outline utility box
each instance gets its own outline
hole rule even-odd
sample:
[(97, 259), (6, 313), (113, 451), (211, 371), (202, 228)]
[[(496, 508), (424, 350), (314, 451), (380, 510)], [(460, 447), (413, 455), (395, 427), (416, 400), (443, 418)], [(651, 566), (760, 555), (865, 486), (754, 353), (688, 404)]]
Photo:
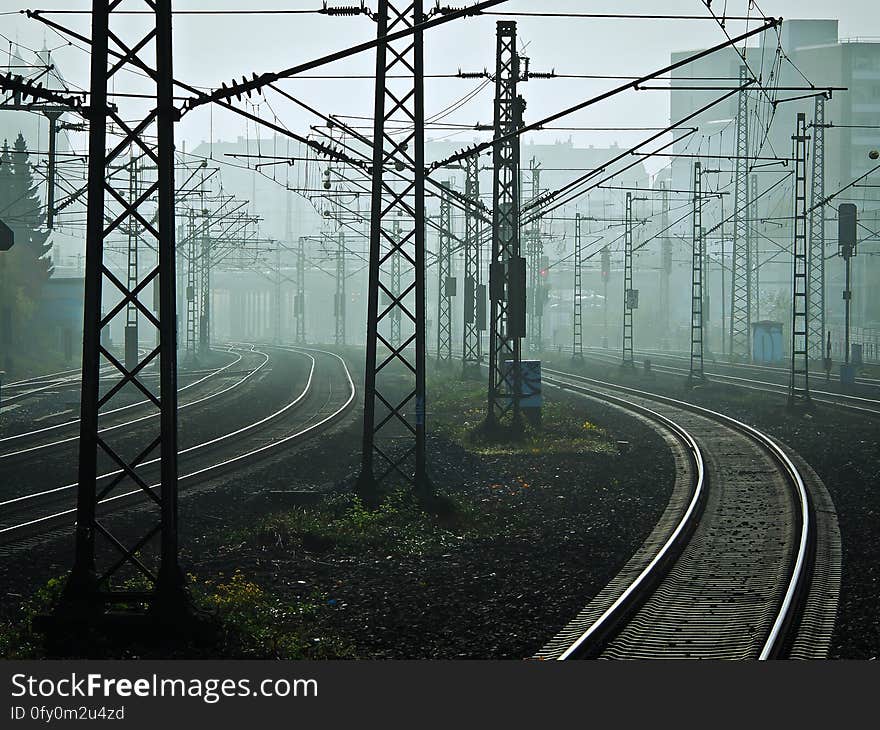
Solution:
[(786, 357), (783, 342), (783, 324), (775, 321), (761, 321), (752, 323), (752, 358), (755, 363), (782, 363)]
[[(527, 418), (534, 423), (539, 423), (541, 410), (543, 404), (542, 385), (542, 363), (538, 360), (520, 361), (520, 407)], [(512, 391), (515, 385), (514, 380), (513, 361), (507, 360), (505, 364), (505, 379), (508, 389)]]
[(858, 367), (862, 367), (864, 363), (863, 360), (863, 345), (861, 344), (851, 343), (851, 362), (853, 366)]

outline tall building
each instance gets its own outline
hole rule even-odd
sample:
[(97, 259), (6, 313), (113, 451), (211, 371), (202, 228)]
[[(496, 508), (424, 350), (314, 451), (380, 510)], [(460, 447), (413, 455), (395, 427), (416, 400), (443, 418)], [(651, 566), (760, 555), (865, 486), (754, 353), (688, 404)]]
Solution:
[[(789, 161), (784, 164), (772, 158), (791, 158), (797, 113), (805, 113), (809, 135), (813, 135), (815, 93), (809, 90), (789, 90), (781, 87), (836, 87), (825, 104), (825, 193), (829, 196), (871, 170), (877, 163), (869, 159), (869, 150), (880, 149), (880, 42), (839, 38), (837, 19), (786, 19), (779, 32), (765, 32), (757, 45), (744, 49), (750, 71), (762, 81), (761, 89), (748, 92), (749, 155), (759, 158), (750, 161), (749, 172), (757, 181), (757, 215), (748, 222), (760, 253), (760, 288), (764, 309), (778, 301), (777, 311), (782, 313), (790, 287), (793, 197)], [(706, 159), (703, 165), (728, 171), (711, 179), (718, 189), (729, 192), (724, 215), (731, 214), (738, 97), (737, 93), (696, 117), (676, 133), (671, 169), (674, 187), (690, 188), (694, 155), (719, 155), (722, 159)], [(835, 341), (842, 340), (843, 304), (843, 263), (836, 255), (837, 205), (846, 202), (856, 203), (864, 226), (859, 233), (869, 239), (880, 226), (880, 172), (836, 197), (826, 209), (826, 297), (829, 329)], [(674, 71), (670, 99), (670, 119), (674, 123), (721, 96), (723, 92), (692, 87), (735, 87), (743, 62), (736, 51), (726, 49)], [(854, 262), (853, 323), (858, 332), (853, 341), (869, 340), (877, 334), (860, 330), (880, 329), (880, 263), (875, 256), (860, 255)], [(707, 225), (712, 226), (720, 220), (720, 207), (714, 203)], [(672, 63), (682, 60), (700, 49), (672, 53)], [(868, 239), (860, 249), (864, 254), (877, 246)], [(686, 135), (688, 125), (700, 128), (696, 134)]]

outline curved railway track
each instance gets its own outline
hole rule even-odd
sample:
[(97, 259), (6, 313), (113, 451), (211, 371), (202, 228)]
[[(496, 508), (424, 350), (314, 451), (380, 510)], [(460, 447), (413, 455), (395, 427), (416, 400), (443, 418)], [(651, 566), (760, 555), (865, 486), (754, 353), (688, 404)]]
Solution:
[[(766, 364), (750, 363), (729, 363), (722, 360), (709, 360), (707, 355), (707, 360), (712, 366), (742, 372), (750, 371), (770, 375), (776, 375), (787, 380), (789, 373), (787, 367)], [(673, 352), (654, 350), (634, 350), (635, 354), (643, 357), (664, 359), (673, 361), (684, 362), (689, 362), (689, 353), (679, 351)], [(860, 376), (855, 379), (855, 384), (873, 388), (880, 388), (880, 379), (864, 376)], [(592, 347), (587, 349), (591, 352), (602, 352), (599, 348)], [(817, 374), (824, 373), (822, 367), (812, 371)]]
[[(189, 409), (228, 394), (244, 385), (262, 370), (269, 363), (269, 356), (254, 349), (251, 345), (251, 350), (230, 351), (236, 356), (230, 362), (216, 369), (211, 370), (195, 381), (178, 389), (178, 393), (182, 393), (204, 384), (213, 385), (214, 379), (229, 377), (238, 378), (231, 383), (204, 395), (185, 400), (179, 405), (179, 410)], [(5, 460), (31, 455), (42, 450), (53, 449), (78, 441), (79, 419), (73, 419), (56, 424), (13, 434), (0, 438), (0, 464)], [(138, 417), (125, 420), (121, 420), (129, 411), (151, 405), (149, 401), (143, 400), (103, 411), (100, 416), (103, 426), (99, 432), (104, 433), (130, 427), (157, 418), (158, 414), (154, 411)], [(257, 364), (241, 373), (230, 371), (232, 367), (242, 362), (244, 358), (244, 353), (257, 355)], [(30, 441), (36, 441), (44, 436), (66, 430), (76, 432), (71, 436), (24, 446)]]
[(537, 658), (562, 660), (585, 657), (626, 658), (695, 658), (766, 659), (778, 657), (818, 658), (827, 653), (835, 618), (840, 578), (840, 536), (830, 497), (811, 469), (765, 434), (726, 415), (677, 400), (557, 370), (545, 369), (545, 381), (550, 385), (617, 406), (653, 423), (676, 452), (678, 479), (666, 511), (645, 543), (613, 580), (537, 654)]
[[(181, 489), (191, 489), (202, 482), (270, 456), (276, 455), (283, 449), (314, 435), (346, 414), (356, 399), (356, 387), (347, 366), (342, 358), (330, 352), (300, 348), (280, 348), (303, 356), (310, 362), (305, 386), (289, 400), (266, 416), (180, 451), (180, 473), (179, 482)], [(7, 545), (73, 524), (75, 516), (75, 500), (76, 484), (65, 484), (12, 498), (0, 503), (0, 544)], [(99, 512), (103, 514), (146, 500), (143, 490), (137, 488), (108, 493), (99, 503)], [(158, 458), (141, 463), (139, 474), (152, 488), (158, 485)], [(121, 472), (113, 469), (98, 477), (98, 491), (118, 485)], [(317, 366), (318, 359), (324, 360), (320, 371)]]
[[(811, 398), (815, 402), (856, 413), (880, 418), (880, 398), (871, 398), (817, 389), (814, 385), (811, 389)], [(754, 391), (787, 397), (789, 385), (772, 381), (732, 375), (705, 369), (705, 373), (708, 379), (723, 384)], [(662, 364), (651, 359), (651, 369), (659, 373), (685, 378), (689, 377), (689, 369)], [(616, 364), (620, 362), (620, 357), (609, 353), (585, 352), (583, 357), (605, 364)], [(638, 366), (644, 362), (635, 361)]]

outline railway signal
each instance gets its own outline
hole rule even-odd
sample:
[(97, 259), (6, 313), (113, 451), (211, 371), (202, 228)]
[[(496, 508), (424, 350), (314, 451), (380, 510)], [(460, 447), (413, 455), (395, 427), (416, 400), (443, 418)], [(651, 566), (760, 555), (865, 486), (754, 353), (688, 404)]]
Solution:
[(13, 247), (15, 240), (14, 232), (7, 224), (0, 220), (0, 252), (4, 252), (8, 251)]
[(854, 369), (850, 361), (851, 354), (850, 338), (852, 293), (851, 284), (851, 261), (857, 252), (857, 239), (858, 213), (856, 205), (851, 203), (844, 203), (838, 207), (838, 255), (844, 259), (845, 267), (845, 286), (843, 297), (845, 304), (845, 335), (844, 362), (841, 367), (841, 384), (851, 386), (854, 382)]

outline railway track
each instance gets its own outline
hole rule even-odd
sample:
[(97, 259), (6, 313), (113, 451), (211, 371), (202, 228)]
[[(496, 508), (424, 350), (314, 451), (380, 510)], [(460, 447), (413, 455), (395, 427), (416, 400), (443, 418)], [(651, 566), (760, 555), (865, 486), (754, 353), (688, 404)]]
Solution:
[[(873, 417), (880, 417), (880, 399), (826, 391), (812, 387), (811, 394), (813, 402)], [(739, 388), (786, 397), (788, 396), (788, 384), (727, 374), (705, 368), (705, 374), (710, 380)], [(689, 375), (689, 368), (671, 366), (651, 360), (652, 371), (686, 379)], [(609, 353), (585, 352), (584, 357), (605, 364), (618, 364), (621, 358)], [(642, 365), (644, 361), (635, 361), (637, 366)]]
[[(268, 364), (269, 356), (253, 349), (251, 345), (249, 350), (231, 351), (235, 356), (229, 363), (209, 371), (193, 382), (178, 389), (178, 393), (184, 393), (206, 383), (210, 389), (215, 381), (229, 377), (233, 378), (233, 382), (210, 391), (206, 394), (184, 399), (179, 408), (182, 412), (229, 394), (247, 383)], [(5, 460), (31, 456), (38, 452), (57, 448), (78, 442), (79, 418), (0, 437), (0, 465)], [(157, 413), (151, 409), (146, 415), (128, 419), (129, 412), (152, 405), (149, 401), (141, 400), (101, 412), (100, 420), (102, 427), (99, 433), (106, 433), (135, 426), (157, 418)], [(256, 363), (242, 373), (231, 369), (244, 361), (245, 355), (255, 355)], [(70, 436), (56, 438), (52, 435), (64, 432), (72, 432)], [(41, 440), (48, 436), (52, 440)]]
[[(789, 373), (788, 368), (768, 364), (748, 363), (728, 363), (723, 360), (718, 361), (711, 359), (706, 361), (711, 363), (712, 367), (742, 372), (752, 372), (769, 376), (777, 376), (787, 381)], [(642, 357), (652, 358), (652, 363), (656, 358), (683, 363), (689, 362), (689, 353), (681, 352), (671, 352), (655, 350), (634, 350), (635, 354)], [(871, 388), (880, 388), (880, 379), (864, 376), (860, 376), (855, 379), (855, 384)], [(590, 347), (589, 352), (603, 352), (598, 348)], [(819, 368), (812, 372), (818, 374), (825, 373), (823, 369)]]
[(587, 657), (622, 658), (689, 658), (766, 659), (779, 657), (818, 658), (827, 655), (835, 619), (840, 578), (840, 537), (833, 505), (822, 483), (811, 469), (765, 434), (726, 415), (677, 400), (567, 372), (544, 369), (547, 384), (621, 408), (649, 422), (663, 434), (676, 456), (678, 478), (666, 511), (647, 540), (616, 577), (538, 653), (537, 658), (562, 660)]
[[(211, 479), (279, 453), (284, 449), (302, 442), (343, 417), (357, 399), (354, 382), (344, 361), (334, 353), (296, 348), (278, 348), (300, 355), (309, 361), (309, 371), (304, 387), (283, 404), (264, 417), (179, 451), (180, 490), (191, 490)], [(25, 540), (32, 545), (34, 538), (74, 523), (76, 484), (70, 483), (25, 494), (0, 502), (0, 545), (8, 546)], [(111, 490), (99, 503), (99, 514), (105, 514), (145, 501), (144, 491), (139, 488), (122, 488), (112, 491), (112, 485), (119, 486), (121, 471), (111, 470), (98, 476), (98, 492), (111, 486)], [(151, 488), (158, 486), (158, 458), (140, 464), (139, 475)]]

